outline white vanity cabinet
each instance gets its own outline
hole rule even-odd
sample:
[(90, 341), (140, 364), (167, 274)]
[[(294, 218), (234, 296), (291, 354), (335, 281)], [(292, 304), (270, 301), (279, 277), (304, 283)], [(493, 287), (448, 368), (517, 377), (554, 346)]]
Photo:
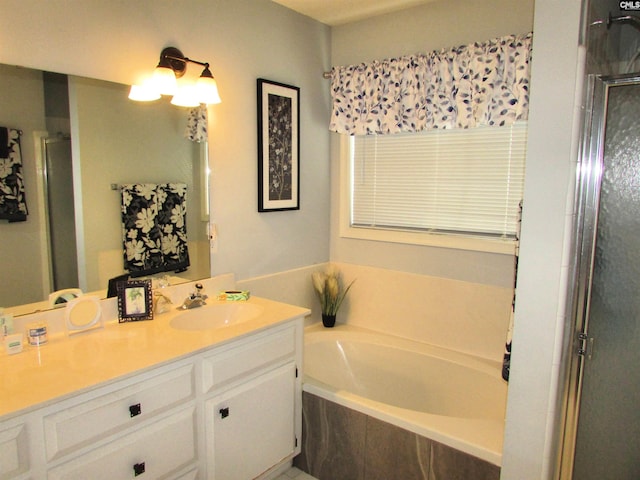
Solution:
[(288, 364), (261, 376), (256, 380), (208, 401), (206, 405), (207, 424), (209, 428), (207, 439), (208, 451), (212, 453), (208, 463), (213, 472), (215, 480), (254, 479), (295, 452), (297, 444), (295, 432), (294, 398), (295, 392), (295, 364)]
[(193, 361), (188, 360), (139, 375), (127, 381), (56, 404), (50, 413), (44, 411), (43, 420), (46, 458), (48, 466), (48, 478), (52, 480), (90, 479), (95, 480), (125, 479), (140, 476), (144, 478), (165, 478), (195, 465), (197, 460), (196, 437), (196, 413), (195, 366)]
[(128, 479), (136, 477), (157, 479), (164, 478), (175, 478), (187, 467), (193, 467), (196, 459), (195, 428), (195, 408), (191, 406), (166, 417), (160, 418), (148, 425), (103, 446), (87, 453), (74, 460), (49, 470), (47, 478), (53, 480), (105, 480)]
[(59, 402), (52, 413), (45, 414), (43, 420), (47, 461), (51, 462), (110, 436), (144, 424), (148, 420), (174, 407), (194, 406), (195, 392), (194, 363), (190, 361), (184, 364), (156, 370), (143, 376), (144, 380), (135, 377), (120, 388), (111, 387), (97, 392), (79, 396), (67, 401)]
[(301, 375), (303, 319), (298, 317), (212, 346), (154, 368), (132, 373), (126, 378), (44, 405), (21, 416), (0, 419), (0, 479), (97, 480), (142, 479), (191, 480), (246, 480), (269, 477), (274, 468), (290, 460), (298, 453), (301, 433)]
[(301, 379), (298, 370), (301, 361), (298, 356), (301, 331), (300, 326), (288, 325), (260, 335), (249, 341), (206, 359), (204, 365), (205, 388), (209, 394), (205, 403), (207, 462), (208, 478), (219, 480), (240, 480), (256, 478), (284, 460), (289, 459), (299, 452), (298, 441), (301, 435), (300, 414)]
[(27, 418), (23, 417), (17, 418), (0, 424), (0, 479), (27, 478), (24, 474), (29, 471), (30, 467)]

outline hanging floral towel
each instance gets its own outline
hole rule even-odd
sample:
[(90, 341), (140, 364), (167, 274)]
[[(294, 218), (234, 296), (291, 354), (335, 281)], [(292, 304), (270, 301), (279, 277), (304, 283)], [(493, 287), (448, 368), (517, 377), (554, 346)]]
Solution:
[(516, 301), (515, 292), (517, 277), (519, 253), (519, 244), (522, 213), (522, 201), (519, 202), (518, 217), (516, 232), (516, 245), (514, 273), (514, 292), (512, 300), (509, 323), (505, 345), (505, 349), (503, 359), (502, 376), (505, 381), (509, 380), (513, 330), (514, 324), (515, 302)]
[(208, 136), (207, 135), (208, 120), (207, 109), (205, 105), (201, 105), (198, 107), (192, 108), (189, 113), (187, 124), (185, 131), (185, 138), (194, 142), (200, 143), (207, 141)]
[(186, 184), (180, 183), (167, 183), (158, 186), (158, 219), (157, 223), (161, 232), (161, 241), (163, 259), (167, 270), (183, 271), (190, 265), (187, 244), (186, 215)]
[(22, 170), (22, 165), (20, 141), (20, 131), (4, 127), (0, 127), (0, 219), (7, 220), (10, 222), (26, 221), (28, 211), (26, 203)]
[(124, 268), (133, 276), (141, 276), (166, 271), (184, 271), (189, 265), (186, 225), (186, 184), (168, 183), (166, 184), (131, 184), (122, 186), (122, 212), (124, 255)]

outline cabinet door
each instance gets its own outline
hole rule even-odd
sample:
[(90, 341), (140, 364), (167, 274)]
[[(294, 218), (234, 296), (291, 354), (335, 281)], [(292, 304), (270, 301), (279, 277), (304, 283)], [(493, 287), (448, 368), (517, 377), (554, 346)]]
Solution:
[(296, 368), (293, 362), (276, 369), (207, 402), (209, 469), (209, 479), (212, 471), (214, 480), (246, 480), (255, 478), (294, 452), (295, 446), (295, 394)]
[(29, 460), (26, 427), (25, 423), (19, 423), (10, 427), (7, 421), (7, 425), (0, 425), (0, 479), (6, 479), (13, 478), (19, 474), (26, 472), (29, 468)]

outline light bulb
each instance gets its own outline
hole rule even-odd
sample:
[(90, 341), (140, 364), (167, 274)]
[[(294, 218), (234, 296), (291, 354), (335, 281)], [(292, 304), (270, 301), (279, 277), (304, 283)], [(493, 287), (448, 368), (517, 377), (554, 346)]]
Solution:
[(216, 80), (212, 77), (204, 76), (198, 78), (196, 85), (196, 89), (198, 98), (200, 103), (211, 104), (217, 104), (221, 103), (221, 99), (218, 91), (217, 84)]
[(155, 68), (152, 79), (153, 88), (162, 95), (174, 95), (177, 89), (177, 80), (174, 71), (169, 67), (159, 66)]
[(130, 91), (128, 98), (135, 101), (153, 101), (161, 98), (161, 95), (147, 84), (141, 85), (132, 85)]
[(180, 87), (179, 87), (177, 91), (171, 100), (171, 104), (178, 106), (185, 107), (196, 107), (200, 105), (200, 102), (197, 95), (196, 89), (194, 85), (185, 85)]

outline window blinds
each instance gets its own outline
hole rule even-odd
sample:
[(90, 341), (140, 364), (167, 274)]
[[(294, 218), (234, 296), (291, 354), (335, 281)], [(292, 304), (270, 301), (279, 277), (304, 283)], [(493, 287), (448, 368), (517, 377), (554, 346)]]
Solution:
[(515, 237), (519, 203), (523, 193), (526, 147), (526, 122), (522, 121), (506, 127), (479, 127), (471, 129), (434, 130), (425, 132), (404, 134), (352, 136), (351, 186), (351, 226), (359, 227), (412, 230), (510, 238)]

